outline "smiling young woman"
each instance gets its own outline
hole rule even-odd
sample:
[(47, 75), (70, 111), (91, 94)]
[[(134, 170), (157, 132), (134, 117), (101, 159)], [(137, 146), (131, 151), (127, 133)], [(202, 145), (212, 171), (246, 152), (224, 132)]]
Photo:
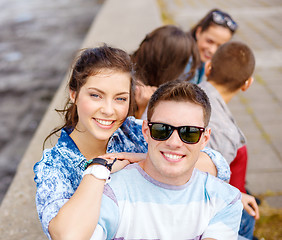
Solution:
[[(131, 78), (129, 73), (117, 72), (110, 70), (104, 69), (99, 72), (99, 75), (90, 76), (86, 82), (81, 88), (77, 97), (76, 91), (70, 91), (70, 97), (72, 101), (76, 103), (79, 118), (76, 127), (69, 136), (77, 143), (78, 147), (82, 153), (88, 160), (92, 158), (96, 155), (101, 155), (106, 153), (107, 142), (113, 133), (121, 126), (128, 114), (129, 107), (130, 85), (130, 80)], [(112, 87), (113, 81), (115, 84), (115, 88)]]
[[(132, 152), (143, 153), (147, 152), (147, 144), (142, 135), (142, 122), (128, 116), (132, 107), (135, 82), (131, 61), (129, 55), (120, 49), (113, 48), (106, 46), (84, 50), (78, 58), (73, 68), (69, 83), (69, 97), (64, 110), (58, 112), (64, 113), (65, 125), (53, 131), (51, 135), (61, 130), (61, 135), (57, 143), (53, 148), (45, 150), (41, 160), (34, 165), (35, 181), (37, 185), (36, 202), (38, 212), (45, 234), (52, 239), (83, 239), (91, 236), (98, 220), (94, 216), (99, 209), (101, 198), (97, 197), (97, 193), (102, 191), (105, 183), (105, 177), (100, 165), (94, 165), (100, 171), (96, 172), (100, 178), (93, 178), (89, 174), (83, 177), (84, 171), (90, 160), (106, 153), (119, 152)], [(128, 161), (120, 161), (114, 164), (123, 166), (129, 163)], [(104, 174), (110, 174), (107, 168)], [(98, 181), (98, 185), (93, 186)]]

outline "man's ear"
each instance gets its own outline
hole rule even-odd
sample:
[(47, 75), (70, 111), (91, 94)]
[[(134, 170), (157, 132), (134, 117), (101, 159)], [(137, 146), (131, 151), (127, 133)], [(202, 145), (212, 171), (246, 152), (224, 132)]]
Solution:
[(201, 142), (201, 150), (206, 146), (210, 138), (211, 130), (211, 128), (206, 128), (205, 132), (203, 133), (202, 138), (203, 138)]
[(202, 30), (201, 26), (200, 28), (199, 26), (196, 30), (195, 34), (196, 40), (198, 40), (200, 33), (201, 35)]
[(149, 133), (150, 135), (150, 130), (148, 125), (148, 121), (146, 120), (144, 120), (142, 126), (142, 132), (145, 140), (148, 144)]
[(250, 78), (246, 80), (244, 84), (241, 88), (242, 91), (246, 91), (252, 84), (254, 80), (253, 77), (250, 77)]
[(75, 103), (76, 96), (76, 92), (72, 90), (69, 90), (69, 96), (72, 103)]
[(207, 78), (208, 78), (211, 72), (211, 62), (209, 59), (205, 64), (205, 74)]

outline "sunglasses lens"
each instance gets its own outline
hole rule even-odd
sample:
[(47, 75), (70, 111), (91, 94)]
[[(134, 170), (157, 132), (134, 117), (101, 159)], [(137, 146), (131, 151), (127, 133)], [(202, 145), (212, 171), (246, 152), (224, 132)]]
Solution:
[(237, 25), (236, 22), (235, 22), (227, 15), (223, 13), (219, 12), (218, 13), (217, 11), (212, 13), (213, 21), (216, 23), (220, 25), (224, 25), (228, 27), (230, 30), (234, 31), (237, 29)]
[(199, 142), (201, 135), (204, 130), (204, 128), (197, 127), (191, 126), (174, 127), (170, 125), (161, 123), (149, 123), (150, 130), (151, 136), (154, 140), (161, 141), (167, 140), (167, 139), (172, 135), (173, 131), (177, 129), (180, 138), (184, 143), (194, 144)]
[(229, 20), (228, 22), (227, 20), (227, 25), (231, 30), (235, 31), (237, 28), (237, 24), (231, 20)]
[(224, 19), (223, 15), (218, 13), (219, 12), (214, 12), (213, 15), (213, 21), (218, 24), (224, 24)]
[(201, 134), (201, 132), (199, 128), (186, 126), (179, 129), (181, 130), (179, 131), (181, 139), (185, 142), (188, 143), (197, 143), (199, 141)]
[(151, 135), (153, 139), (158, 140), (164, 140), (168, 139), (171, 134), (172, 130), (172, 128), (168, 125), (163, 124), (159, 123), (155, 123), (151, 125)]

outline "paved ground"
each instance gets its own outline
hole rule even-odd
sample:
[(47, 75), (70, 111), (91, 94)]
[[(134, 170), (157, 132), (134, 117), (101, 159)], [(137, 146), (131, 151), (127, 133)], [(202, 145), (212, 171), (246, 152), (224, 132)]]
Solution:
[(249, 189), (255, 194), (268, 194), (267, 202), (274, 207), (282, 208), (282, 141), (282, 71), (282, 1), (278, 0), (251, 0), (247, 1), (239, 0), (228, 0), (230, 1), (218, 0), (213, 1), (199, 0), (195, 1), (191, 0), (160, 0), (158, 2), (162, 10), (163, 19), (169, 23), (173, 23), (178, 25), (187, 30), (211, 9), (216, 7), (230, 13), (239, 24), (239, 29), (234, 38), (234, 39), (246, 42), (252, 48), (255, 53), (256, 59), (255, 82), (247, 92), (241, 94), (233, 100), (230, 104), (231, 109), (239, 125), (247, 137), (248, 143), (249, 159), (247, 177), (247, 184)]

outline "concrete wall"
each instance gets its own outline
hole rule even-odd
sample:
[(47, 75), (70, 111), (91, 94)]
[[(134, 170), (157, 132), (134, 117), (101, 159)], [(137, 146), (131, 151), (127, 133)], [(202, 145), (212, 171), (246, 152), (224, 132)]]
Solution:
[[(34, 176), (32, 168), (35, 163), (40, 160), (42, 153), (42, 145), (43, 141), (53, 128), (61, 124), (61, 119), (54, 110), (56, 108), (62, 108), (65, 102), (67, 77), (67, 74), (51, 103), (36, 132), (18, 168), (17, 172), (9, 189), (2, 202), (0, 209), (0, 239), (11, 240), (34, 240), (45, 239), (37, 214), (34, 200), (36, 189), (33, 179)], [(81, 47), (82, 48), (99, 46), (104, 42), (112, 46), (121, 48), (129, 52), (129, 53), (136, 49), (146, 34), (162, 24), (159, 9), (155, 0), (106, 0), (103, 6), (91, 27)]]

